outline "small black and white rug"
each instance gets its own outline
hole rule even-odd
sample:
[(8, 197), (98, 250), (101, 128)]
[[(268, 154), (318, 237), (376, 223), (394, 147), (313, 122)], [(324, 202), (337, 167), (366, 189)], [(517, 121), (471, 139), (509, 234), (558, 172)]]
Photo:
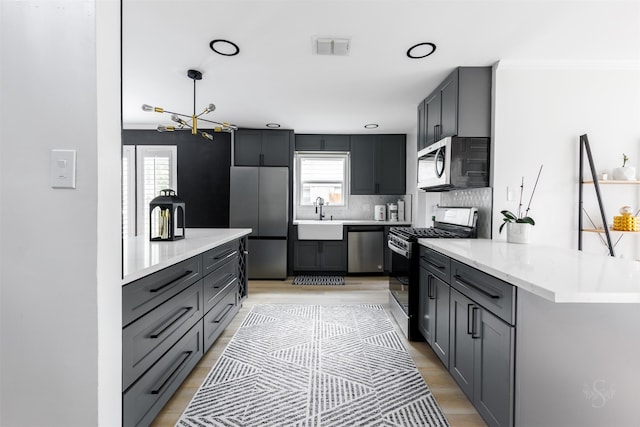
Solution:
[(345, 281), (343, 276), (321, 275), (299, 275), (301, 276), (296, 276), (292, 282), (293, 285), (317, 285), (332, 286), (345, 285)]
[(345, 426), (449, 426), (447, 421), (384, 311), (382, 305), (350, 305), (332, 306), (283, 304), (254, 306), (185, 410), (175, 426), (299, 426), (316, 427)]

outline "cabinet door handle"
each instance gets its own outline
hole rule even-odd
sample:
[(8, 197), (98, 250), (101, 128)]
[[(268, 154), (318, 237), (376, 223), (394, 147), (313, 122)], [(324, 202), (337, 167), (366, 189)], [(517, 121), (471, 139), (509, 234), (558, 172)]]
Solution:
[(264, 154), (260, 154), (259, 158), (259, 162), (260, 166), (263, 166), (264, 164)]
[(167, 321), (166, 325), (158, 331), (154, 332), (150, 335), (150, 338), (155, 339), (159, 338), (162, 335), (172, 326), (187, 315), (187, 314), (193, 310), (193, 307), (184, 307), (174, 315), (174, 318)]
[(469, 335), (473, 335), (473, 318), (471, 314), (471, 310), (474, 305), (475, 304), (467, 304), (467, 334)]
[(169, 375), (167, 375), (160, 385), (152, 388), (151, 393), (155, 395), (160, 394), (165, 387), (170, 381), (179, 371), (182, 366), (188, 359), (192, 353), (192, 351), (188, 351), (183, 353), (183, 354), (174, 364), (175, 368), (171, 370)]
[(429, 275), (428, 278), (428, 298), (432, 300), (436, 299), (435, 292), (435, 288), (433, 282), (433, 276)]
[(225, 252), (222, 254), (215, 256), (213, 259), (216, 261), (223, 259), (229, 258), (234, 256), (238, 253), (237, 252), (236, 250), (230, 250), (226, 252)]
[[(213, 289), (216, 289), (225, 288), (231, 284), (232, 284), (235, 279), (236, 279), (235, 275), (228, 273), (230, 274), (225, 275), (224, 278), (225, 280), (230, 277), (231, 277), (231, 281), (230, 279), (224, 286), (213, 286)], [(219, 283), (223, 281), (224, 280), (221, 280), (216, 283)]]
[(481, 336), (478, 334), (477, 327), (478, 326), (477, 317), (476, 313), (480, 312), (480, 308), (474, 305), (471, 310), (472, 324), (471, 331), (471, 335), (473, 339), (477, 339)]
[(217, 319), (213, 320), (213, 323), (219, 323), (224, 319), (235, 304), (229, 303), (223, 312)]
[(471, 288), (476, 290), (481, 293), (493, 299), (498, 299), (502, 296), (495, 294), (491, 293), (488, 291), (463, 279), (460, 275), (454, 275), (454, 277), (456, 281), (463, 285)]
[(154, 293), (159, 291), (165, 288), (175, 284), (184, 278), (188, 276), (194, 272), (191, 270), (186, 270), (185, 273), (167, 283), (156, 288), (150, 289), (149, 292)]
[(445, 268), (445, 266), (439, 265), (435, 263), (424, 257), (421, 257), (421, 259), (425, 261), (428, 264), (440, 270), (444, 270)]

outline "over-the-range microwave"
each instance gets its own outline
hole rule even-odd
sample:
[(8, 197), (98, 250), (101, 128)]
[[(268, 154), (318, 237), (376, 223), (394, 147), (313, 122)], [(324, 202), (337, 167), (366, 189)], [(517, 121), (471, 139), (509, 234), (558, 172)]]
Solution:
[(489, 170), (490, 148), (489, 138), (447, 137), (423, 149), (418, 152), (418, 189), (431, 192), (470, 188), (489, 187)]

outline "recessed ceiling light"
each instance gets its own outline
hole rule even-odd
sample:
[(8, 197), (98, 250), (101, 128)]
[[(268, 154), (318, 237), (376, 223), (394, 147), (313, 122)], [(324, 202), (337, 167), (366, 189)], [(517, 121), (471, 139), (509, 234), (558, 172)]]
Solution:
[(426, 42), (416, 44), (408, 49), (406, 54), (409, 58), (416, 59), (420, 59), (429, 56), (434, 53), (436, 49), (436, 45), (434, 43)]
[(222, 39), (215, 39), (210, 42), (210, 48), (216, 53), (220, 55), (227, 56), (236, 56), (239, 52), (239, 47), (234, 43), (228, 40)]
[(368, 124), (364, 125), (364, 128), (367, 129), (375, 129), (379, 127), (379, 125), (374, 123), (370, 123), (372, 124)]
[(271, 128), (280, 128), (281, 126), (280, 124), (274, 123), (268, 123), (267, 122), (266, 127)]

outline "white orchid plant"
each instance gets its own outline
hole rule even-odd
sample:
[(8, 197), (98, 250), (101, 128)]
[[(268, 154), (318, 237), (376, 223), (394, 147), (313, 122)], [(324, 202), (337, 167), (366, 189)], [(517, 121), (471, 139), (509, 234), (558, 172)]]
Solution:
[(499, 232), (500, 234), (507, 223), (526, 223), (531, 225), (535, 225), (535, 222), (533, 218), (529, 216), (529, 212), (532, 200), (535, 193), (542, 169), (543, 165), (541, 165), (526, 209), (523, 212), (523, 201), (522, 203), (524, 188), (524, 176), (522, 179), (520, 189), (520, 196), (518, 210), (516, 214), (508, 210), (502, 210), (501, 212), (503, 216), (503, 222), (499, 228)]

